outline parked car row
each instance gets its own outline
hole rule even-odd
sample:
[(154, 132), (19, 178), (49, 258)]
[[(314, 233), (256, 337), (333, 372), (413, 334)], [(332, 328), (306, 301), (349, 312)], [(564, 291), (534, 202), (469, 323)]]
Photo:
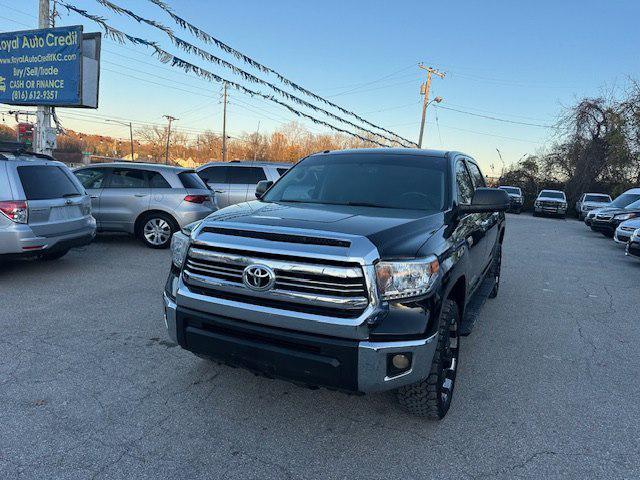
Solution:
[(174, 233), (187, 225), (204, 218), (220, 208), (255, 198), (256, 185), (263, 180), (275, 181), (290, 168), (290, 164), (247, 162), (209, 163), (195, 170), (159, 164), (128, 162), (116, 162), (90, 165), (72, 170), (50, 157), (26, 151), (24, 145), (12, 142), (0, 142), (0, 258), (14, 258), (37, 257), (43, 259), (55, 259), (64, 256), (72, 247), (84, 245), (92, 241), (97, 232), (123, 232), (136, 236), (147, 246), (153, 248), (167, 248)]
[[(549, 215), (559, 216), (565, 218), (569, 210), (568, 200), (565, 192), (558, 190), (552, 190), (546, 189), (540, 191), (534, 202), (534, 208), (533, 212), (534, 216)], [(599, 193), (583, 193), (580, 197), (575, 206), (575, 210), (579, 219), (583, 221), (589, 211), (607, 206), (612, 201), (610, 195)], [(508, 193), (510, 200), (510, 207), (508, 211), (519, 214), (523, 210), (525, 202), (524, 196), (520, 187), (514, 186), (499, 186), (498, 188)]]
[(615, 242), (626, 246), (626, 254), (633, 256), (640, 257), (640, 188), (636, 188), (627, 191), (608, 204), (607, 206), (589, 211), (585, 217), (585, 224), (593, 230), (601, 233), (608, 237), (613, 238)]

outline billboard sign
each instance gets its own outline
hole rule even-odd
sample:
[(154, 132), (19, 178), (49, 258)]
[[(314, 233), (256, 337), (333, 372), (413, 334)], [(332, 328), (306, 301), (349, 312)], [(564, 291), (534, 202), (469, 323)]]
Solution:
[(82, 49), (83, 31), (82, 26), (65, 27), (15, 32), (0, 33), (0, 103), (13, 105), (46, 106), (82, 106), (82, 69), (83, 53)]

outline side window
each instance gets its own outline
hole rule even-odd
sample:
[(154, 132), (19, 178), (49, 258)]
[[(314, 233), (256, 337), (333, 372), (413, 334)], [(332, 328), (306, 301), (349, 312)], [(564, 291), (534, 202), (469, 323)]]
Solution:
[(228, 167), (228, 182), (231, 184), (255, 184), (261, 180), (266, 180), (266, 176), (262, 167)]
[(267, 180), (266, 174), (265, 173), (264, 168), (257, 168), (256, 171), (256, 175), (255, 182), (256, 184), (261, 181), (266, 180)]
[(148, 188), (148, 183), (146, 177), (146, 173), (144, 170), (130, 169), (114, 169), (111, 175), (109, 184), (106, 188)]
[(149, 185), (151, 188), (162, 189), (168, 189), (172, 188), (165, 178), (160, 173), (156, 172), (148, 171), (149, 181)]
[(458, 202), (462, 204), (469, 204), (471, 203), (474, 191), (474, 187), (471, 179), (463, 161), (458, 161), (456, 164), (456, 179), (458, 194)]
[(84, 169), (74, 172), (74, 173), (85, 189), (97, 189), (102, 188), (105, 177), (108, 170), (106, 169)]
[(467, 166), (471, 175), (475, 188), (486, 187), (485, 180), (478, 166), (474, 163), (470, 161), (467, 161)]
[(202, 170), (197, 173), (205, 182), (212, 183), (228, 183), (227, 178), (227, 172), (228, 168), (225, 166), (212, 166)]

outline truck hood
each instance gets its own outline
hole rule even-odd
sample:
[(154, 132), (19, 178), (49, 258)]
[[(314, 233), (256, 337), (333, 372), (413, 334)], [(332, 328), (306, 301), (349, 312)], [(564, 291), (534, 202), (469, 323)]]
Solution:
[(298, 228), (325, 232), (329, 234), (333, 232), (345, 234), (365, 236), (376, 246), (381, 257), (415, 256), (420, 248), (444, 223), (443, 213), (426, 211), (344, 206), (340, 205), (270, 203), (256, 201), (252, 201), (226, 207), (208, 216), (205, 220), (208, 224), (228, 222), (276, 227)]

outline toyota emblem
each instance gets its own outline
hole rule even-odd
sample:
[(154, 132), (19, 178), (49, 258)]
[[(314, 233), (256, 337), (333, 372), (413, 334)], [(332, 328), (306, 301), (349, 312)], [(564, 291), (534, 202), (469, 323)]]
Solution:
[(254, 264), (246, 267), (243, 272), (243, 283), (250, 289), (257, 291), (265, 291), (270, 289), (274, 286), (276, 278), (272, 269), (264, 265)]

